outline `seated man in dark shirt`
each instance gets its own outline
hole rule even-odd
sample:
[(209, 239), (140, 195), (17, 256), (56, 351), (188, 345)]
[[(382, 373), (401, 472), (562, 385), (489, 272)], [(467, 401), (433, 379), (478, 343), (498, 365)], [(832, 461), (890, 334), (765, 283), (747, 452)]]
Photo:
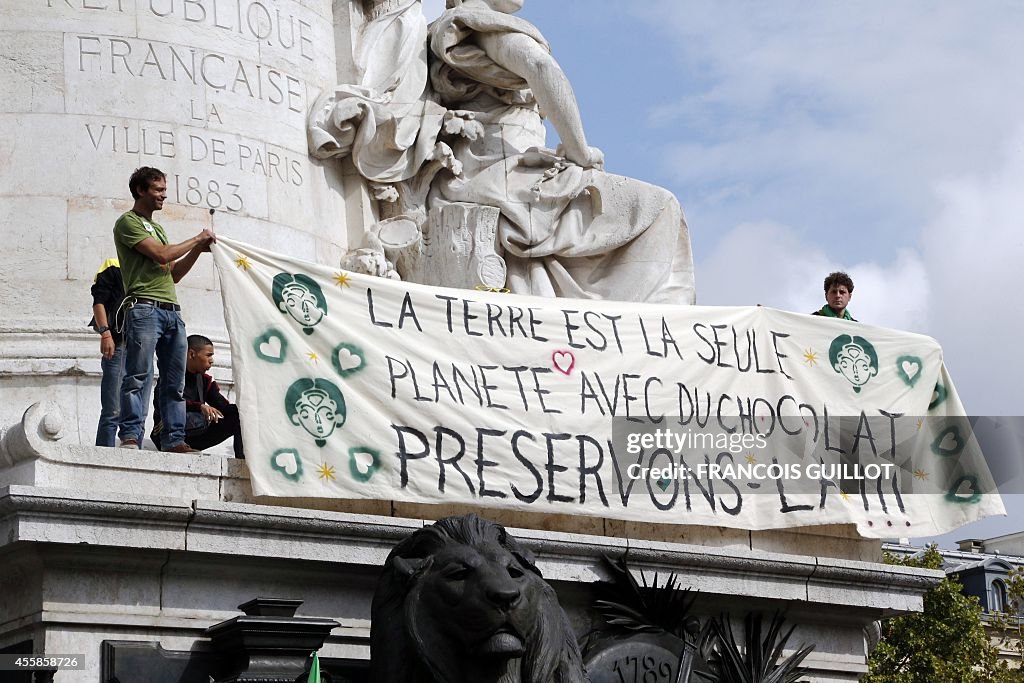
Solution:
[[(214, 350), (212, 341), (201, 335), (189, 335), (188, 342), (185, 382), (183, 395), (186, 402), (186, 432), (185, 443), (199, 451), (221, 443), (229, 437), (233, 437), (234, 457), (244, 458), (238, 409), (222, 395), (216, 381), (206, 372), (213, 366)], [(160, 416), (157, 411), (154, 418), (155, 422), (151, 438), (159, 449), (162, 424)]]

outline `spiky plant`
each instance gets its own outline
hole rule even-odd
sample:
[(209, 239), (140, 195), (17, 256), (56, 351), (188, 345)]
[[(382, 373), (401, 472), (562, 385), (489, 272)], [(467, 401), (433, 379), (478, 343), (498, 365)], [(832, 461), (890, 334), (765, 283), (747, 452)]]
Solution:
[(744, 621), (742, 646), (737, 640), (732, 626), (727, 617), (721, 616), (712, 621), (702, 648), (711, 672), (693, 672), (709, 683), (798, 683), (808, 671), (801, 664), (814, 648), (814, 645), (803, 646), (787, 658), (782, 656), (795, 627), (791, 627), (783, 633), (785, 621), (781, 614), (775, 613), (765, 633), (763, 626), (763, 618), (761, 614), (748, 613)]
[(641, 633), (667, 632), (685, 641), (690, 610), (695, 600), (689, 588), (681, 589), (677, 576), (672, 572), (661, 585), (656, 572), (648, 585), (647, 577), (640, 573), (641, 582), (637, 581), (629, 569), (624, 555), (615, 560), (605, 555), (604, 560), (612, 575), (612, 583), (603, 582), (597, 586), (599, 597), (594, 604), (595, 609), (602, 614), (607, 625), (617, 630)]

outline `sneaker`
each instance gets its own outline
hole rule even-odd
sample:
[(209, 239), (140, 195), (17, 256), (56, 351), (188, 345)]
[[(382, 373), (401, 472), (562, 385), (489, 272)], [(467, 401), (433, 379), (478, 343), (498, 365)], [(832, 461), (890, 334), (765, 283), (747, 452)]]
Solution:
[(195, 449), (183, 442), (183, 443), (167, 448), (163, 452), (183, 454), (202, 454), (203, 452)]
[(120, 448), (135, 449), (139, 449), (139, 444), (137, 440), (132, 438), (122, 439), (119, 445)]

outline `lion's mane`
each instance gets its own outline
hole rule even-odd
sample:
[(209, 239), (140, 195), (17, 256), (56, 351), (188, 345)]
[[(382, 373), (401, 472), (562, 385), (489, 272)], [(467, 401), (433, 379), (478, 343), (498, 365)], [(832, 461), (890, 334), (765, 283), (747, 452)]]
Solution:
[[(371, 682), (376, 683), (588, 683), (576, 638), (552, 588), (544, 581), (529, 552), (519, 546), (501, 525), (469, 515), (444, 519), (417, 531), (397, 545), (388, 556), (373, 599), (371, 629)], [(483, 639), (494, 620), (505, 619), (523, 647), (514, 653), (503, 635), (494, 636), (507, 652), (496, 657), (466, 644)], [(480, 680), (474, 662), (504, 662), (505, 672), (488, 680)], [(498, 605), (480, 596), (493, 594), (493, 577), (506, 588), (513, 582), (517, 589), (498, 592), (506, 602)], [(457, 598), (436, 597), (446, 591), (446, 581), (458, 583)], [(469, 558), (473, 568), (465, 572), (460, 558)], [(474, 681), (468, 681), (470, 671), (474, 671)]]

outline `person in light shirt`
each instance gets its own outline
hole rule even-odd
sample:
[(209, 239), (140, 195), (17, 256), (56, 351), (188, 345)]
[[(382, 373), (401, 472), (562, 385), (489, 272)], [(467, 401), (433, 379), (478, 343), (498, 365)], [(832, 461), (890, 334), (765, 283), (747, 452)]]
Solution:
[(171, 244), (162, 226), (153, 219), (153, 214), (162, 209), (167, 193), (166, 175), (157, 168), (141, 167), (134, 171), (129, 181), (129, 189), (135, 201), (132, 208), (117, 219), (113, 231), (125, 292), (123, 305), (125, 352), (119, 421), (120, 447), (138, 449), (143, 437), (145, 406), (144, 388), (152, 379), (155, 354), (161, 380), (156, 388), (155, 399), (166, 428), (161, 450), (176, 453), (192, 453), (197, 452), (185, 443), (185, 403), (183, 397), (187, 343), (184, 323), (177, 300), (175, 286), (191, 269), (202, 253), (208, 251), (216, 238), (212, 230), (206, 228), (190, 239)]

